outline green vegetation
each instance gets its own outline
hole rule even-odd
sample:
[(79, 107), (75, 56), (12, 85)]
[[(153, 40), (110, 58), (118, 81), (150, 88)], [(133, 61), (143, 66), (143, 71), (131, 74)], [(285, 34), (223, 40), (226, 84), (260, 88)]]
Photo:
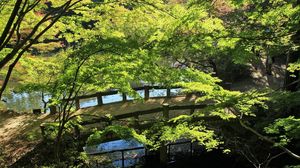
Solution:
[[(42, 137), (35, 130), (24, 135), (28, 141), (43, 141), (51, 151), (40, 150), (50, 155), (48, 160), (33, 157), (33, 161), (23, 164), (29, 167), (37, 166), (64, 167), (71, 164), (75, 167), (88, 167), (87, 157), (81, 150), (83, 146), (97, 144), (108, 140), (106, 134), (112, 134), (121, 139), (135, 138), (152, 150), (158, 150), (163, 144), (185, 138), (198, 142), (209, 151), (221, 149), (226, 153), (242, 158), (242, 163), (255, 167), (273, 167), (281, 157), (289, 158), (281, 166), (298, 167), (292, 164), (300, 161), (300, 122), (299, 116), (300, 94), (299, 90), (300, 76), (300, 5), (298, 0), (268, 0), (264, 1), (250, 0), (185, 0), (64, 0), (60, 1), (50, 0), (2, 0), (0, 4), (0, 97), (5, 101), (4, 94), (35, 92), (41, 94), (44, 112), (50, 107), (56, 107), (47, 123), (43, 124), (44, 130)], [(135, 98), (140, 98), (139, 94), (132, 87), (145, 85), (159, 85), (167, 87), (178, 86), (182, 87), (184, 92), (198, 95), (196, 103), (208, 104), (206, 108), (196, 111), (190, 115), (181, 115), (173, 119), (160, 118), (148, 128), (133, 124), (111, 125), (113, 116), (108, 116), (109, 124), (95, 131), (80, 124), (84, 115), (77, 115), (75, 105), (78, 96), (114, 89)], [(0, 166), (6, 164), (0, 147)], [(214, 117), (218, 122), (207, 121), (208, 117)], [(80, 137), (79, 131), (84, 131), (87, 135)], [(0, 119), (0, 129), (5, 120)], [(228, 90), (228, 83), (232, 88)], [(103, 162), (111, 162), (104, 159)]]

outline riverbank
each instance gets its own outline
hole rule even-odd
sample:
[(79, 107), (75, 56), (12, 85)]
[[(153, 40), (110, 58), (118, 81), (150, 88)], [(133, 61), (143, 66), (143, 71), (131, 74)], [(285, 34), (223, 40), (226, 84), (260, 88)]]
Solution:
[(39, 125), (43, 122), (52, 120), (52, 116), (46, 114), (38, 115), (31, 114), (25, 113), (20, 114), (13, 111), (0, 111), (0, 167), (4, 167), (13, 163), (16, 161), (28, 152), (34, 149), (35, 145), (39, 143), (41, 139), (40, 129)]

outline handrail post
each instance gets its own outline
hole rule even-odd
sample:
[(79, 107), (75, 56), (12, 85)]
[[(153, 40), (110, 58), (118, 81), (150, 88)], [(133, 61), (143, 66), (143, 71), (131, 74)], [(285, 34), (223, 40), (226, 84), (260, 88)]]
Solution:
[(134, 125), (138, 126), (139, 124), (139, 115), (138, 115), (134, 116), (135, 121), (134, 119)]
[(75, 104), (76, 110), (79, 110), (80, 108), (80, 99), (79, 98), (75, 98)]
[(190, 113), (191, 116), (194, 112), (195, 110), (195, 107), (192, 107)]
[(167, 98), (171, 98), (171, 89), (169, 88), (167, 88)]
[(45, 125), (42, 123), (40, 126), (42, 136), (45, 137), (46, 133), (45, 132)]
[(122, 168), (126, 167), (125, 166), (124, 159), (124, 151), (121, 151), (122, 155)]
[(97, 100), (98, 106), (104, 105), (103, 104), (102, 93), (101, 95), (100, 91), (97, 95)]
[(163, 117), (165, 120), (169, 120), (169, 104), (167, 103), (165, 103), (161, 106), (163, 106)]
[(125, 102), (127, 101), (127, 98), (126, 93), (122, 93), (122, 101)]
[(150, 98), (149, 87), (150, 86), (145, 86), (144, 89), (144, 99), (147, 100)]

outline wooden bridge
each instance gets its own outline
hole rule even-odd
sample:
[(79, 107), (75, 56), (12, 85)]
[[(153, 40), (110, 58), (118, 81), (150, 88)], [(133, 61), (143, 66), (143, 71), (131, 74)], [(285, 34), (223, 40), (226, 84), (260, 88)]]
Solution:
[[(178, 92), (179, 87), (168, 88), (159, 86), (145, 86), (141, 87), (132, 88), (136, 91), (140, 93), (142, 98), (137, 100), (129, 97), (126, 93), (121, 93), (117, 90), (113, 90), (104, 92), (98, 92), (93, 94), (77, 96), (77, 97), (66, 100), (67, 101), (74, 101), (76, 106), (77, 111), (72, 115), (80, 116), (84, 119), (82, 123), (83, 125), (87, 125), (99, 123), (104, 122), (109, 122), (126, 119), (133, 118), (140, 121), (147, 120), (154, 120), (172, 118), (181, 114), (189, 114), (193, 113), (196, 109), (203, 108), (205, 105), (194, 104), (197, 97), (195, 94), (185, 94), (181, 92)], [(103, 101), (104, 96), (110, 96), (113, 95), (118, 95), (122, 98), (117, 101), (107, 103)], [(86, 107), (81, 107), (80, 103), (86, 100), (91, 98), (95, 102), (92, 106)], [(165, 94), (155, 95), (150, 93), (156, 90), (163, 90)], [(41, 127), (43, 133), (44, 126), (48, 124), (44, 122)], [(107, 117), (108, 115), (112, 116), (112, 120)]]
[[(195, 110), (200, 109), (207, 106), (204, 104), (195, 104), (195, 100), (197, 99), (197, 94), (185, 94), (181, 92), (178, 92), (179, 87), (168, 88), (159, 86), (145, 86), (141, 87), (132, 88), (136, 91), (142, 94), (142, 99), (136, 100), (128, 97), (127, 93), (121, 93), (117, 90), (113, 90), (105, 92), (100, 92), (88, 95), (79, 96), (70, 100), (75, 100), (75, 105), (77, 110), (76, 115), (89, 116), (95, 116), (82, 122), (83, 125), (93, 124), (99, 122), (112, 122), (112, 120), (120, 120), (129, 118), (133, 118), (137, 120), (142, 119), (151, 117), (155, 118), (166, 119), (172, 118), (181, 114), (192, 114)], [(103, 103), (104, 96), (110, 96), (113, 95), (118, 95), (122, 97), (118, 101), (107, 103)], [(80, 104), (83, 101), (88, 99), (94, 99), (95, 103), (94, 106), (88, 107), (81, 107)], [(151, 91), (152, 92), (156, 90), (164, 91), (162, 95), (151, 95)], [(109, 113), (112, 117), (110, 120), (107, 116)]]
[[(81, 123), (83, 125), (88, 125), (100, 123), (106, 123), (110, 125), (115, 121), (125, 120), (130, 119), (134, 119), (137, 123), (145, 121), (150, 121), (154, 122), (162, 120), (166, 121), (170, 119), (178, 116), (183, 114), (187, 115), (191, 115), (197, 110), (205, 108), (211, 102), (207, 102), (200, 104), (195, 103), (197, 98), (202, 95), (199, 93), (194, 93), (184, 94), (181, 92), (172, 91), (172, 89), (182, 89), (178, 87), (168, 88), (158, 86), (146, 86), (142, 87), (132, 88), (136, 91), (143, 91), (143, 96), (141, 97), (145, 100), (140, 99), (136, 100), (132, 98), (128, 99), (128, 95), (124, 93), (120, 93), (118, 90), (114, 90), (105, 92), (100, 92), (88, 95), (84, 95), (73, 98), (67, 101), (75, 101), (77, 110), (74, 115), (77, 116), (82, 116), (83, 120)], [(204, 116), (198, 117), (194, 116), (191, 120), (204, 120), (208, 122), (224, 122), (221, 118), (217, 116)], [(122, 100), (108, 103), (103, 103), (103, 96), (115, 95), (117, 94), (122, 95)], [(97, 99), (97, 103), (93, 106), (87, 107), (80, 107), (80, 101), (87, 99), (92, 99)], [(151, 96), (151, 90), (155, 89), (165, 90), (165, 94), (161, 95), (157, 95)], [(43, 133), (45, 124), (40, 125)]]
[[(138, 126), (141, 126), (140, 123), (146, 120), (152, 120), (152, 122), (149, 122), (146, 127), (151, 126), (153, 122), (162, 121), (167, 121), (172, 118), (184, 114), (189, 115), (193, 114), (196, 110), (200, 110), (206, 107), (210, 103), (198, 104), (194, 102), (201, 94), (197, 93), (191, 94), (185, 94), (179, 93), (179, 94), (172, 92), (172, 89), (178, 89), (178, 87), (174, 88), (166, 88), (158, 86), (146, 86), (144, 87), (133, 88), (134, 90), (143, 92), (143, 100), (138, 100), (128, 99), (128, 96), (124, 93), (120, 93), (116, 90), (105, 92), (99, 92), (94, 94), (79, 96), (74, 98), (77, 110), (75, 115), (87, 116), (87, 118), (83, 117), (81, 124), (87, 126), (95, 124), (104, 123), (104, 126), (111, 125), (115, 122), (132, 118)], [(160, 157), (160, 161), (165, 164), (170, 153), (168, 145), (173, 145), (171, 144), (165, 144), (159, 149)], [(194, 116), (191, 120), (204, 120), (207, 122), (213, 121), (214, 122), (223, 122), (223, 120), (218, 117), (214, 116), (202, 116), (198, 117)], [(122, 99), (117, 102), (107, 103), (103, 103), (103, 96), (115, 95), (117, 94), (122, 95)], [(80, 102), (86, 99), (96, 99), (97, 103), (93, 106), (84, 108), (80, 107)], [(158, 96), (151, 96), (151, 89), (161, 89), (165, 90), (165, 94)], [(136, 150), (134, 149), (125, 149), (120, 151), (111, 151), (110, 153), (118, 152), (122, 152), (122, 167), (124, 167), (124, 151)], [(79, 136), (79, 129), (75, 128)], [(106, 115), (110, 113), (110, 116)], [(192, 147), (190, 150), (193, 151)]]
[[(179, 96), (185, 96), (183, 95), (185, 94), (181, 93), (172, 92), (173, 89), (182, 89), (179, 87), (172, 87), (154, 86), (144, 86), (140, 87), (136, 87), (132, 89), (140, 93), (142, 90), (143, 96), (141, 97), (145, 100), (147, 100), (155, 98), (171, 98)], [(97, 99), (97, 101), (96, 106), (100, 106), (105, 105), (103, 101), (104, 97), (104, 96), (121, 95), (122, 95), (122, 100), (117, 102), (125, 102), (129, 101), (134, 100), (133, 98), (129, 98), (127, 94), (125, 93), (120, 93), (120, 91), (113, 89), (113, 90), (102, 92), (98, 92), (93, 94), (77, 96), (76, 98), (69, 99), (69, 101), (74, 100), (75, 100), (75, 105), (77, 110), (81, 109), (80, 102), (87, 99)], [(156, 90), (165, 90), (165, 95), (153, 96), (150, 95), (151, 91), (155, 91)], [(109, 104), (111, 103), (107, 103), (105, 104)]]

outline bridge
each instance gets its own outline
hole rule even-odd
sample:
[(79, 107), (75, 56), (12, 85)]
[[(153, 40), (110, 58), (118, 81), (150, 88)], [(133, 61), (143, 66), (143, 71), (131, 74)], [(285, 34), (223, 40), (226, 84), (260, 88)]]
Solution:
[[(77, 110), (75, 115), (80, 115), (88, 119), (80, 124), (85, 125), (93, 124), (101, 122), (110, 122), (113, 120), (121, 120), (130, 118), (134, 118), (135, 120), (140, 121), (150, 120), (154, 121), (158, 119), (168, 119), (184, 114), (188, 115), (192, 114), (195, 110), (204, 108), (207, 105), (203, 104), (196, 104), (195, 102), (199, 94), (185, 94), (181, 92), (179, 87), (167, 88), (159, 86), (145, 86), (141, 87), (132, 88), (139, 93), (142, 99), (135, 99), (129, 96), (124, 93), (119, 93), (119, 91), (115, 90), (104, 92), (100, 92), (88, 95), (83, 95), (75, 98), (69, 99), (75, 101), (75, 105)], [(116, 101), (108, 102), (108, 103), (104, 101), (106, 96), (119, 96)], [(82, 102), (87, 100), (92, 101), (90, 107), (82, 106)], [(159, 94), (152, 94), (158, 91), (159, 91)], [(106, 116), (110, 115), (111, 119)]]
[[(78, 115), (83, 116), (83, 121), (80, 123), (88, 128), (97, 127), (101, 129), (108, 125), (112, 125), (113, 123), (118, 124), (123, 121), (127, 122), (129, 118), (134, 120), (134, 128), (143, 129), (158, 121), (166, 121), (182, 114), (189, 115), (193, 114), (196, 110), (200, 110), (208, 106), (208, 102), (201, 104), (195, 103), (197, 98), (202, 95), (197, 93), (191, 94), (185, 94), (178, 92), (178, 88), (166, 88), (158, 86), (145, 86), (143, 87), (133, 88), (141, 94), (142, 99), (135, 100), (124, 93), (120, 93), (116, 90), (105, 92), (100, 92), (88, 95), (79, 96), (70, 100), (75, 101), (76, 108), (77, 110), (74, 115)], [(191, 141), (186, 141), (188, 142), (168, 143), (161, 147), (159, 151), (160, 155), (160, 162), (166, 162), (170, 157), (170, 146), (185, 143), (190, 144), (190, 152), (194, 151), (192, 145)], [(224, 121), (218, 117), (212, 116), (202, 116), (198, 117), (194, 116), (192, 120), (204, 120), (208, 122), (212, 121), (215, 122)], [(109, 153), (121, 152), (122, 156), (121, 160), (123, 168), (125, 159), (124, 154), (128, 151), (138, 150), (134, 148), (132, 149), (125, 149), (95, 154), (98, 155)], [(120, 98), (116, 101), (108, 103), (104, 101), (105, 96), (112, 96), (117, 94)], [(88, 107), (81, 106), (81, 102), (88, 100), (94, 100), (94, 104)], [(158, 95), (150, 94), (156, 90), (160, 90), (162, 94)], [(82, 132), (75, 128), (75, 133), (82, 136)], [(147, 123), (142, 123), (145, 121), (150, 121)], [(144, 149), (144, 147), (140, 147), (139, 149)], [(98, 167), (98, 162), (95, 163)]]

